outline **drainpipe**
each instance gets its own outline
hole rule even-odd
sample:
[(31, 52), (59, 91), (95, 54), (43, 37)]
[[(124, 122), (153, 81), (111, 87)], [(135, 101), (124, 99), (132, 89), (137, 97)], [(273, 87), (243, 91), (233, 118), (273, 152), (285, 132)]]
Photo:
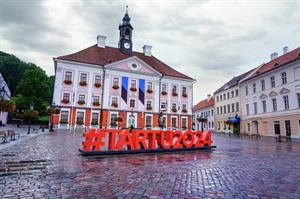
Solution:
[(106, 68), (104, 66), (102, 67), (103, 71), (102, 86), (102, 90), (101, 103), (100, 118), (100, 129), (102, 129), (103, 113), (103, 104), (104, 92), (105, 82)]
[(193, 86), (195, 82), (196, 84), (196, 80), (194, 79), (192, 83), (192, 94), (191, 98), (192, 96), (191, 100), (192, 98), (191, 102), (192, 108), (191, 121), (191, 126), (193, 130)]
[(160, 115), (161, 111), (161, 105), (160, 107), (161, 99), (161, 81), (164, 76), (163, 73), (159, 80), (159, 109), (158, 114), (160, 117), (161, 113)]

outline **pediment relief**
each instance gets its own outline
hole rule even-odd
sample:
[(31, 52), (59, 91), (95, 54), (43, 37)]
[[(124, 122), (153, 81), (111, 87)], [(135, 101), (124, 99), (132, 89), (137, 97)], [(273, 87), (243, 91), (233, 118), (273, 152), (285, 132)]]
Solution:
[(263, 99), (267, 98), (267, 95), (263, 93), (258, 97), (261, 99)]
[(269, 97), (273, 97), (279, 94), (274, 91), (272, 91), (269, 93)]
[(286, 88), (282, 88), (279, 92), (281, 94), (285, 94), (290, 92), (290, 90)]

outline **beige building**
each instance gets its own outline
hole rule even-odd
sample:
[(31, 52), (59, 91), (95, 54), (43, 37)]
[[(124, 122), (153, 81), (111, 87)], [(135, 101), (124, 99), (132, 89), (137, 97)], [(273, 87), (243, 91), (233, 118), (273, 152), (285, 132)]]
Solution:
[(240, 82), (240, 86), (242, 89), (242, 113), (244, 129), (247, 132), (253, 134), (259, 133), (265, 136), (286, 135), (290, 135), (295, 138), (300, 138), (300, 47), (294, 50), (289, 52), (286, 46), (283, 51), (283, 55), (278, 57), (278, 53), (273, 53), (271, 56), (271, 61), (261, 65), (254, 73)]

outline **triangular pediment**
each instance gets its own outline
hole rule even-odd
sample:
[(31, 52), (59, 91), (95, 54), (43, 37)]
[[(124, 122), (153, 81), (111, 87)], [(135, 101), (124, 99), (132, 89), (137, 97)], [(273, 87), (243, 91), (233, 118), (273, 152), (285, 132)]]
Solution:
[(263, 99), (267, 98), (267, 95), (263, 93), (258, 97), (261, 99)]
[(160, 73), (147, 64), (137, 57), (135, 56), (109, 64), (105, 66), (108, 69), (133, 73), (145, 74), (149, 75), (153, 75), (155, 76), (160, 75)]
[(278, 95), (278, 93), (274, 91), (271, 91), (269, 94), (270, 97), (274, 97), (274, 96)]
[(286, 88), (282, 88), (279, 92), (281, 94), (285, 94), (290, 92), (290, 90)]

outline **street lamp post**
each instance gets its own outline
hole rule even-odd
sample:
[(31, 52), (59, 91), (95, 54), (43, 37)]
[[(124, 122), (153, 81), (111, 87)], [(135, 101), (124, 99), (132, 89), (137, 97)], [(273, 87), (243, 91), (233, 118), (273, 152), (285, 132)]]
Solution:
[[(31, 115), (29, 118), (28, 132), (28, 134), (30, 134), (30, 130), (31, 120)], [(34, 106), (32, 104), (30, 107), (30, 110), (33, 110), (34, 108)]]
[[(53, 132), (54, 131), (53, 128), (54, 124), (53, 123), (53, 113), (54, 112), (50, 111), (50, 115), (51, 113), (50, 118), (50, 130), (48, 131)], [(50, 110), (52, 110), (56, 109), (56, 105), (54, 101)]]

